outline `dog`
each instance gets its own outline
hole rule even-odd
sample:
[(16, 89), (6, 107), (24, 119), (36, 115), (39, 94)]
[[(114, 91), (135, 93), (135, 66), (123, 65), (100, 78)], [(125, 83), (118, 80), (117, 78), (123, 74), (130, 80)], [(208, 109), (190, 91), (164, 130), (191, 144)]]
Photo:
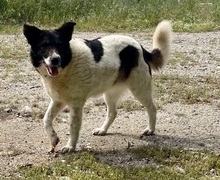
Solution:
[(172, 30), (170, 21), (164, 20), (158, 24), (153, 36), (153, 49), (149, 53), (141, 44), (131, 37), (120, 35), (111, 35), (91, 40), (75, 38), (72, 38), (73, 31), (76, 23), (71, 21), (65, 23), (57, 29), (49, 30), (40, 29), (35, 26), (24, 24), (23, 29), (23, 33), (30, 46), (30, 56), (32, 65), (36, 68), (41, 77), (43, 85), (51, 100), (45, 114), (43, 119), (44, 127), (49, 138), (51, 147), (49, 152), (53, 153), (59, 141), (59, 139), (53, 127), (53, 121), (59, 112), (67, 106), (70, 108), (70, 123), (69, 128), (70, 136), (66, 146), (60, 149), (61, 153), (66, 153), (75, 151), (76, 146), (79, 136), (79, 132), (81, 127), (83, 106), (88, 98), (103, 93), (105, 102), (107, 107), (107, 115), (106, 119), (100, 128), (95, 129), (93, 132), (94, 135), (105, 135), (108, 129), (113, 122), (117, 114), (117, 101), (122, 93), (127, 89), (146, 107), (149, 117), (149, 126), (143, 131), (143, 135), (150, 135), (154, 133), (156, 122), (156, 109), (152, 97), (152, 70), (159, 70), (164, 66), (169, 58)]

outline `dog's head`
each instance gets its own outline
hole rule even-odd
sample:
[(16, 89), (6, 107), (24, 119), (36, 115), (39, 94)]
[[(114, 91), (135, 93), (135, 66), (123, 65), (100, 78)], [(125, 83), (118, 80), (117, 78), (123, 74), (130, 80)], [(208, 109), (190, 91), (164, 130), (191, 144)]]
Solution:
[(69, 63), (71, 61), (72, 55), (69, 42), (71, 40), (73, 31), (76, 24), (76, 23), (72, 22), (68, 22), (63, 24), (60, 28), (53, 30), (42, 30), (34, 26), (32, 26), (25, 24), (24, 23), (23, 32), (27, 40), (31, 47), (31, 51), (30, 53), (33, 66), (37, 69), (43, 68), (47, 70), (48, 75), (54, 77), (58, 75), (60, 70), (61, 69), (65, 68)]

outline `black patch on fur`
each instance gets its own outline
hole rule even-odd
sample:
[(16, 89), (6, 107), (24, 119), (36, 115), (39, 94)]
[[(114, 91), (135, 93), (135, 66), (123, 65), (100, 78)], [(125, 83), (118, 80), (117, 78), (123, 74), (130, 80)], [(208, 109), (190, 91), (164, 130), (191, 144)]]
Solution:
[(151, 76), (152, 74), (151, 66), (149, 65), (149, 61), (152, 61), (153, 57), (151, 53), (146, 50), (141, 46), (143, 54), (144, 59), (149, 68), (149, 72)]
[(42, 62), (43, 58), (47, 58), (49, 55), (51, 50), (55, 50), (60, 55), (61, 59), (61, 67), (64, 68), (68, 65), (71, 60), (72, 56), (72, 53), (70, 48), (69, 41), (65, 41), (65, 37), (62, 37), (58, 32), (54, 31), (49, 31), (46, 30), (42, 31), (37, 42), (34, 43), (36, 44), (31, 45), (31, 51), (30, 56), (31, 54), (31, 60), (34, 67), (39, 67)]
[(129, 45), (123, 49), (119, 54), (120, 59), (121, 63), (121, 65), (119, 71), (119, 75), (118, 79), (127, 79), (129, 76), (131, 72), (131, 70), (137, 66), (138, 66), (138, 62), (139, 54), (138, 49), (133, 46)]
[(30, 57), (31, 55), (31, 61), (34, 67), (38, 67), (43, 63), (43, 59), (46, 58), (51, 55), (51, 52), (55, 51), (60, 55), (61, 59), (61, 67), (64, 68), (69, 64), (72, 58), (72, 51), (71, 51), (69, 42), (71, 39), (73, 30), (75, 23), (73, 22), (68, 22), (63, 24), (60, 28), (53, 30), (41, 30), (34, 26), (26, 25), (25, 23), (24, 27), (23, 32), (28, 42), (31, 46)]
[(153, 58), (156, 59), (161, 59), (162, 58), (162, 54), (160, 50), (158, 49), (153, 49), (153, 51), (151, 53)]
[(54, 32), (44, 31), (40, 36), (40, 38), (38, 42), (31, 48), (31, 56), (32, 64), (36, 67), (38, 67), (42, 62), (43, 58), (47, 58), (49, 55), (51, 50), (55, 50), (60, 55), (61, 59), (61, 67), (64, 68), (68, 65), (71, 60), (72, 56), (71, 50), (70, 47), (69, 42), (67, 42), (63, 41), (63, 39), (58, 33)]
[(85, 40), (85, 44), (90, 48), (92, 53), (94, 57), (95, 62), (96, 62), (98, 63), (101, 59), (104, 53), (104, 50), (102, 44), (98, 39), (101, 39), (99, 38), (92, 40)]

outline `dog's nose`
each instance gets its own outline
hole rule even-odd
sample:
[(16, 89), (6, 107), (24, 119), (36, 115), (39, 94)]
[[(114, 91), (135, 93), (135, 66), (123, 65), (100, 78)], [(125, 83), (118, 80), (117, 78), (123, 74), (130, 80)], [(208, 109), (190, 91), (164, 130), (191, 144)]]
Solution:
[(51, 57), (50, 59), (51, 63), (53, 66), (57, 66), (61, 64), (60, 63), (61, 58), (58, 56), (54, 57)]

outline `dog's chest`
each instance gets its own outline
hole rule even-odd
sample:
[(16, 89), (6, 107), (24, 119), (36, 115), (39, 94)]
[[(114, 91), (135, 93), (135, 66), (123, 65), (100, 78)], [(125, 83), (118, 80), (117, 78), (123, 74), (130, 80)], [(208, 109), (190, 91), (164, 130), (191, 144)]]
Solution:
[(67, 103), (72, 101), (75, 99), (85, 99), (89, 92), (89, 88), (86, 86), (89, 84), (84, 83), (77, 78), (55, 77), (57, 78), (42, 78), (43, 85), (46, 91), (50, 97), (54, 100), (63, 102)]
[(42, 78), (42, 82), (45, 89), (49, 96), (53, 99), (63, 99), (61, 98), (62, 96), (60, 95), (65, 94), (66, 94), (66, 86), (64, 82), (63, 84), (61, 80), (59, 83), (49, 79)]
[(69, 90), (68, 83), (65, 81), (61, 79), (55, 78), (57, 79), (47, 78), (42, 78), (42, 82), (45, 89), (48, 94), (53, 100), (64, 101), (70, 97), (67, 97), (71, 95), (71, 91), (70, 93)]

